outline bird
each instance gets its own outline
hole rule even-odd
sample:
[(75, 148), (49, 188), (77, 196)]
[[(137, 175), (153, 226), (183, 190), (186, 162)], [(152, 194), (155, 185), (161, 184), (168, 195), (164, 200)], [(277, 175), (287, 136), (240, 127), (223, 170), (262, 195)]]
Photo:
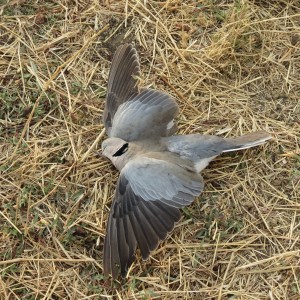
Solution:
[(175, 224), (181, 219), (180, 209), (192, 203), (197, 196), (203, 191), (204, 183), (201, 172), (212, 160), (222, 153), (245, 149), (260, 145), (273, 138), (270, 134), (263, 130), (250, 133), (237, 137), (224, 138), (219, 136), (196, 134), (176, 135), (177, 127), (174, 120), (179, 112), (179, 108), (174, 98), (165, 92), (149, 88), (139, 88), (138, 81), (141, 74), (137, 50), (130, 42), (119, 46), (114, 54), (109, 73), (106, 100), (103, 115), (103, 122), (108, 138), (102, 142), (102, 156), (110, 160), (120, 172), (107, 223), (104, 245), (103, 262), (103, 272), (105, 276), (110, 276), (114, 279), (127, 277), (129, 269), (135, 260), (137, 247), (145, 261), (173, 229)]

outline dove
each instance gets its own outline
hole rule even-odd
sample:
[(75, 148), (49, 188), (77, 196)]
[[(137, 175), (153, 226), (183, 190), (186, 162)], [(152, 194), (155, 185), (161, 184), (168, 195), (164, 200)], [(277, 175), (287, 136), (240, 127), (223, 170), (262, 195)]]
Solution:
[(259, 131), (232, 138), (224, 138), (217, 136), (196, 134), (184, 135), (175, 135), (177, 128), (174, 119), (180, 110), (174, 98), (164, 92), (148, 88), (138, 89), (138, 79), (140, 75), (140, 67), (137, 52), (132, 44), (125, 44), (118, 47), (113, 58), (109, 74), (106, 101), (103, 114), (103, 121), (108, 137), (102, 144), (102, 156), (107, 157), (120, 172), (107, 224), (104, 246), (103, 263), (104, 275), (117, 279), (120, 274), (125, 279), (129, 270), (135, 259), (137, 247), (145, 261), (151, 254), (173, 229), (176, 222), (180, 220), (180, 209), (192, 203), (197, 196), (203, 191), (204, 185), (203, 179), (200, 173), (212, 160), (222, 153), (250, 148), (263, 144), (273, 137), (265, 131)]

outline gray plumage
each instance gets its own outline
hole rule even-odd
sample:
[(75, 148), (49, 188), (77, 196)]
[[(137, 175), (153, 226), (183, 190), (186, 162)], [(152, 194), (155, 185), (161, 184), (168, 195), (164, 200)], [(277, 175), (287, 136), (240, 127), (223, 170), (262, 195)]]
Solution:
[(120, 173), (108, 223), (104, 246), (104, 275), (112, 274), (113, 279), (117, 277), (120, 271), (123, 278), (127, 275), (128, 269), (134, 260), (137, 246), (139, 248), (143, 259), (147, 259), (152, 251), (156, 249), (160, 241), (166, 238), (168, 232), (172, 231), (174, 225), (180, 218), (180, 208), (190, 204), (203, 190), (204, 184), (200, 173), (208, 164), (212, 160), (221, 153), (250, 148), (264, 143), (272, 137), (267, 132), (263, 131), (251, 133), (235, 138), (225, 138), (214, 136), (196, 134), (188, 135), (173, 135), (177, 128), (174, 123), (174, 119), (178, 113), (178, 106), (175, 100), (168, 94), (152, 89), (143, 89), (139, 91), (137, 84), (137, 78), (140, 74), (138, 58), (136, 51), (131, 44), (125, 44), (118, 48), (113, 59), (108, 82), (107, 99), (104, 110), (103, 119), (109, 138), (102, 143), (102, 154), (110, 159)]

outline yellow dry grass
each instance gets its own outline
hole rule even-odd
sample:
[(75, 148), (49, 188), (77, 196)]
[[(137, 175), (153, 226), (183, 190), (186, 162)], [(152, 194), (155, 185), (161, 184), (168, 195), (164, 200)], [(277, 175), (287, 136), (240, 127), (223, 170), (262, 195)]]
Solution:
[[(258, 1), (243, 0), (163, 1), (100, 1), (76, 0), (52, 1), (15, 0), (0, 2), (0, 256), (0, 299), (260, 299), (300, 299), (300, 155), (299, 151), (300, 125), (300, 2), (290, 0)], [(258, 148), (221, 156), (203, 173), (206, 183), (205, 191), (193, 204), (182, 211), (183, 217), (174, 231), (145, 263), (139, 256), (131, 269), (127, 281), (112, 282), (102, 276), (102, 250), (107, 218), (118, 174), (111, 164), (99, 157), (97, 152), (105, 136), (101, 117), (104, 105), (108, 73), (112, 56), (117, 46), (125, 41), (136, 43), (142, 66), (142, 83), (168, 92), (177, 98), (181, 110), (178, 121), (181, 133), (202, 133), (233, 136), (264, 128), (274, 135), (274, 141)]]

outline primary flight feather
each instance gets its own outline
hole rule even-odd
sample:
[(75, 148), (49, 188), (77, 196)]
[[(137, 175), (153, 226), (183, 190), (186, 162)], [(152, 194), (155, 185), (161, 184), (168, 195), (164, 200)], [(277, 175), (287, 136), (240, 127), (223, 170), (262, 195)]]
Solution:
[(105, 275), (111, 274), (114, 279), (121, 273), (122, 277), (126, 277), (129, 268), (134, 260), (137, 247), (139, 248), (143, 259), (147, 259), (152, 251), (156, 249), (160, 241), (166, 238), (168, 232), (172, 231), (174, 225), (180, 218), (180, 208), (190, 204), (202, 192), (204, 185), (200, 172), (217, 156), (224, 152), (250, 148), (264, 143), (273, 137), (263, 130), (234, 138), (225, 138), (200, 134), (184, 135), (173, 135), (176, 131), (177, 127), (174, 121), (179, 109), (175, 100), (169, 95), (163, 92), (146, 88), (139, 90), (137, 83), (137, 79), (140, 74), (138, 55), (134, 47), (130, 44), (124, 44), (117, 49), (113, 59), (109, 75), (106, 104), (104, 109), (103, 120), (108, 137), (102, 144), (102, 154), (108, 158), (120, 172), (119, 178), (110, 213), (105, 237), (103, 262)]

